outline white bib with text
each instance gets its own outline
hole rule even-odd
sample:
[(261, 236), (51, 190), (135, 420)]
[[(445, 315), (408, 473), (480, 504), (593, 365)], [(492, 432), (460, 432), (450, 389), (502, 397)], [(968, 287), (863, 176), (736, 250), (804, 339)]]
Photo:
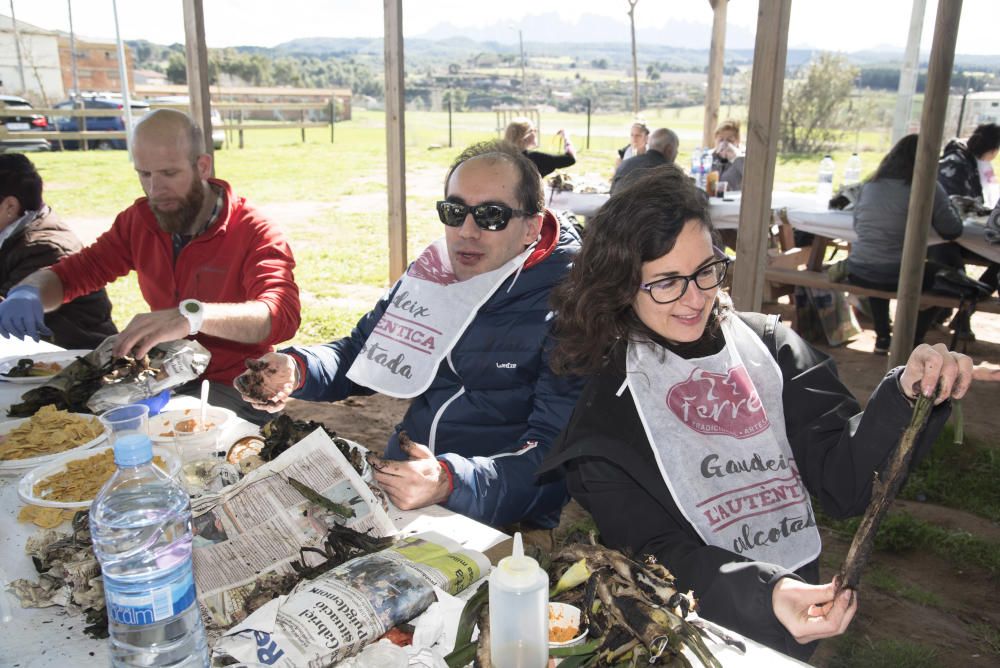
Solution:
[(686, 360), (669, 351), (649, 343), (629, 343), (627, 359), (627, 383), (665, 483), (681, 512), (706, 544), (717, 546), (749, 559), (772, 563), (794, 571), (819, 556), (821, 543), (807, 490), (801, 479), (786, 436), (782, 400), (782, 379), (779, 367), (759, 337), (734, 314), (723, 320), (724, 349), (713, 356)]
[(529, 248), (497, 269), (459, 281), (453, 270), (443, 237), (427, 247), (410, 267), (402, 278), (391, 302), (375, 326), (346, 376), (354, 382), (384, 394), (399, 398), (411, 398), (419, 395), (430, 385), (441, 362), (451, 350), (482, 307), (505, 279), (521, 267), (534, 247)]

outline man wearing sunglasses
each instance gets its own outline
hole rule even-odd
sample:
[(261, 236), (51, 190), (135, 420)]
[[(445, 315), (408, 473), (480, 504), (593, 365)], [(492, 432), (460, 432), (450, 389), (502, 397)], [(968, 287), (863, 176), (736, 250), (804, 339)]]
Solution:
[(445, 197), (435, 205), (438, 218), (444, 225), (444, 238), (427, 247), (374, 309), (362, 318), (349, 336), (325, 345), (291, 348), (260, 358), (269, 367), (261, 376), (264, 393), (244, 397), (257, 407), (280, 411), (288, 397), (325, 402), (376, 392), (413, 399), (406, 414), (389, 439), (384, 458), (376, 460), (376, 480), (399, 508), (412, 509), (439, 503), (452, 510), (496, 527), (520, 522), (530, 527), (554, 527), (567, 497), (563, 480), (538, 481), (534, 472), (569, 418), (582, 384), (574, 377), (555, 377), (548, 365), (548, 337), (552, 316), (548, 303), (550, 290), (565, 276), (581, 242), (575, 230), (544, 209), (540, 178), (533, 164), (513, 144), (487, 141), (467, 148), (454, 162), (445, 180)]

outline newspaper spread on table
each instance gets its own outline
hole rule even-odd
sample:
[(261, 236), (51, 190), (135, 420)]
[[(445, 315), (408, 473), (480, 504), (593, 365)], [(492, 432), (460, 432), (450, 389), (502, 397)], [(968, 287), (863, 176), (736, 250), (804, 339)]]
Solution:
[[(194, 577), (203, 614), (210, 627), (228, 628), (245, 617), (245, 601), (257, 582), (268, 576), (294, 573), (291, 563), (302, 559), (301, 547), (319, 547), (328, 533), (332, 513), (309, 503), (288, 481), (294, 479), (353, 512), (353, 517), (337, 522), (357, 531), (379, 537), (394, 535), (397, 530), (379, 500), (325, 432), (318, 429), (273, 460), (265, 464), (219, 494), (201, 496), (192, 500), (194, 539), (193, 543)], [(306, 565), (311, 566), (323, 560), (317, 554)], [(349, 440), (351, 447), (364, 448)]]
[(315, 579), (301, 582), (290, 594), (274, 599), (218, 640), (213, 649), (214, 659), (234, 659), (242, 664), (287, 667), (331, 665), (353, 655), (398, 624), (412, 620), (436, 600), (434, 586), (456, 595), (487, 574), (490, 561), (481, 553), (463, 548), (457, 543), (432, 531), (409, 537), (382, 551), (355, 558)]

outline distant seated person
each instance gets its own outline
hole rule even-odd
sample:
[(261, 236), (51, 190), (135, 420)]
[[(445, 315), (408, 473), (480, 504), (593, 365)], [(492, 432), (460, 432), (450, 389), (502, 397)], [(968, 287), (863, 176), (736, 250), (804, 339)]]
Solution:
[[(1000, 127), (993, 122), (977, 126), (967, 141), (956, 139), (946, 144), (938, 169), (938, 181), (948, 194), (974, 198), (981, 204), (988, 203), (989, 190), (998, 188), (992, 164), (1000, 151)], [(964, 270), (965, 254), (957, 244), (943, 244), (932, 248), (930, 257), (941, 264)], [(995, 288), (1000, 284), (1000, 265), (991, 262), (979, 280)], [(967, 338), (971, 338), (968, 323), (961, 320), (953, 325), (959, 328)]]
[(246, 399), (267, 410), (279, 410), (289, 397), (314, 401), (339, 401), (353, 395), (385, 394), (413, 400), (376, 466), (375, 479), (399, 509), (413, 509), (438, 504), (491, 526), (555, 527), (568, 496), (563, 480), (538, 481), (534, 474), (568, 420), (583, 382), (571, 377), (555, 377), (548, 365), (551, 289), (566, 275), (581, 243), (575, 229), (544, 209), (541, 183), (533, 163), (510, 142), (495, 141), (473, 145), (460, 154), (446, 175), (444, 199), (436, 204), (445, 235), (425, 249), (386, 295), (358, 323), (349, 336), (324, 345), (290, 348), (262, 357), (268, 368), (261, 375), (260, 394)]
[[(193, 337), (212, 354), (203, 377), (211, 381), (209, 400), (213, 405), (231, 408), (258, 425), (271, 416), (246, 405), (230, 383), (245, 369), (245, 360), (270, 352), (272, 344), (292, 338), (298, 327), (300, 315), (298, 290), (293, 278), (294, 259), (279, 230), (232, 190), (228, 183), (211, 177), (212, 157), (206, 153), (202, 130), (183, 112), (161, 109), (145, 114), (134, 128), (131, 159), (145, 195), (119, 214), (110, 228), (91, 245), (64, 257), (50, 268), (38, 270), (25, 278), (0, 306), (0, 334), (35, 337), (44, 325), (44, 314), (58, 311), (66, 304), (136, 270), (140, 290), (152, 312), (136, 315), (118, 337), (112, 353), (142, 357), (157, 343)], [(179, 390), (198, 394), (197, 381)]]
[(625, 160), (642, 154), (646, 152), (650, 131), (645, 123), (638, 121), (631, 125), (629, 144), (618, 150), (618, 155), (615, 165), (616, 170)]
[[(83, 244), (42, 199), (43, 181), (30, 160), (20, 153), (0, 153), (0, 298), (18, 299), (18, 295), (28, 289), (14, 286), (36, 270), (52, 265), (65, 256), (81, 249)], [(55, 344), (68, 349), (92, 349), (108, 336), (115, 334), (117, 330), (111, 318), (112, 307), (105, 290), (101, 288), (86, 294), (82, 294), (59, 310), (46, 314), (43, 322), (34, 330), (33, 339), (41, 336)], [(5, 336), (21, 336), (26, 333), (13, 323), (10, 329), (4, 329)]]
[[(912, 134), (902, 138), (883, 159), (873, 175), (864, 183), (854, 210), (854, 227), (858, 240), (853, 243), (847, 260), (849, 281), (859, 286), (895, 292), (898, 285), (918, 137)], [(963, 224), (957, 212), (951, 204), (945, 191), (938, 182), (934, 195), (931, 225), (944, 240), (956, 239), (962, 234)], [(888, 299), (869, 297), (876, 336), (874, 353), (887, 355), (891, 340)], [(922, 310), (918, 317), (914, 344), (920, 344), (938, 312), (935, 307)], [(932, 286), (935, 272), (941, 267), (934, 263), (926, 263), (921, 289), (927, 290)]]
[(716, 144), (712, 156), (713, 161), (711, 170), (719, 172), (719, 182), (728, 184), (728, 191), (737, 191), (741, 190), (745, 158), (740, 143), (740, 122), (731, 119), (725, 121), (718, 126), (715, 133)]
[(939, 161), (938, 180), (948, 195), (957, 195), (975, 198), (982, 204), (984, 200), (984, 186), (995, 182), (992, 166), (992, 162), (1000, 152), (1000, 126), (994, 123), (978, 125), (968, 140), (954, 139), (948, 142)]
[(538, 145), (537, 130), (531, 120), (523, 118), (512, 121), (506, 128), (504, 139), (521, 149), (524, 153), (538, 169), (540, 175), (544, 177), (556, 170), (572, 166), (576, 163), (575, 151), (569, 138), (561, 128), (555, 134), (562, 138), (564, 151), (562, 154), (552, 154), (534, 150)]
[(677, 156), (679, 143), (677, 135), (671, 130), (664, 128), (655, 129), (650, 135), (645, 152), (625, 160), (618, 168), (612, 181), (610, 190), (612, 194), (644, 174), (646, 170), (666, 164), (673, 164)]

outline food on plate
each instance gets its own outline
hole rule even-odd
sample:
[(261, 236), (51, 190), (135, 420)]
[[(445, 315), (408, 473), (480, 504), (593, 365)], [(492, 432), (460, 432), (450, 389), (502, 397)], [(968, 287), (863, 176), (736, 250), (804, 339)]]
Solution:
[(195, 418), (190, 418), (177, 422), (175, 425), (175, 431), (182, 433), (193, 433), (201, 431), (207, 431), (213, 429), (216, 425), (212, 422), (207, 420), (203, 427), (199, 424), (199, 420)]
[(91, 418), (75, 415), (51, 405), (41, 407), (38, 412), (25, 422), (12, 429), (4, 436), (0, 436), (0, 460), (19, 460), (60, 453), (93, 440), (103, 433), (104, 429), (97, 418)]
[[(85, 459), (78, 459), (67, 462), (64, 469), (41, 480), (33, 486), (33, 494), (39, 499), (58, 502), (78, 502), (91, 500), (116, 470), (112, 449), (108, 449)], [(167, 464), (158, 456), (153, 458), (154, 464), (167, 471)]]
[(11, 378), (42, 377), (55, 375), (63, 369), (62, 365), (57, 362), (48, 363), (41, 361), (36, 361), (29, 358), (23, 358), (18, 361), (16, 365), (2, 375)]
[(57, 527), (64, 521), (72, 518), (75, 511), (58, 508), (52, 508), (29, 505), (21, 507), (17, 519), (21, 522), (30, 522), (42, 528), (49, 529)]
[(238, 464), (243, 460), (255, 455), (258, 455), (264, 446), (264, 442), (259, 436), (246, 436), (236, 441), (230, 448), (226, 456), (226, 460), (232, 464)]

